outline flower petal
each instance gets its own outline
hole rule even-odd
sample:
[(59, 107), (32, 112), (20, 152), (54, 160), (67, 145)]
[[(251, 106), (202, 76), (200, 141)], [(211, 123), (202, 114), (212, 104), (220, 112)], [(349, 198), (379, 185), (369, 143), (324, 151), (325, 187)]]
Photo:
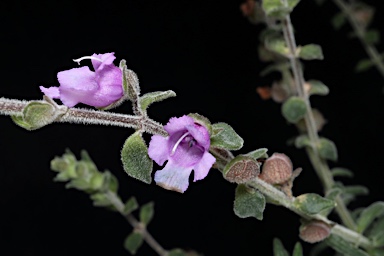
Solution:
[(155, 174), (154, 180), (156, 181), (156, 184), (166, 189), (171, 190), (173, 190), (182, 193), (188, 188), (189, 182), (189, 177), (192, 170), (192, 168), (184, 168), (177, 165), (177, 164), (170, 160), (167, 163), (163, 170), (157, 171)]
[(97, 106), (102, 106), (98, 100), (94, 98), (94, 94), (98, 88), (97, 82), (95, 80), (95, 72), (90, 71), (88, 67), (83, 67), (79, 68), (75, 68), (65, 71), (59, 72), (57, 75), (60, 85), (59, 89), (60, 91), (60, 98), (63, 103), (68, 107), (72, 107), (78, 103), (83, 103), (88, 105)]
[(175, 133), (181, 131), (187, 131), (186, 126), (189, 125), (193, 125), (194, 123), (194, 119), (188, 116), (185, 115), (179, 118), (173, 117), (172, 117), (164, 128), (170, 135), (171, 136)]
[(191, 125), (187, 125), (186, 127), (189, 132), (194, 138), (198, 143), (198, 144), (204, 148), (204, 150), (209, 150), (210, 144), (210, 138), (208, 130), (203, 126), (195, 124)]
[(46, 88), (42, 86), (39, 87), (42, 92), (47, 96), (53, 99), (54, 98), (60, 98), (60, 92), (58, 87), (52, 87)]
[(105, 106), (110, 104), (120, 99), (123, 95), (122, 75), (122, 71), (118, 68), (114, 66), (105, 66), (104, 68), (96, 71), (96, 80), (99, 86), (99, 90), (95, 93), (94, 97), (99, 103), (99, 105), (103, 105)]
[(163, 165), (166, 160), (168, 159), (170, 150), (169, 147), (169, 143), (168, 138), (170, 137), (163, 137), (159, 135), (153, 135), (149, 144), (148, 153), (151, 159), (155, 161), (158, 165)]
[(210, 169), (215, 162), (216, 161), (215, 157), (208, 152), (205, 152), (199, 163), (197, 163), (193, 169), (194, 169), (194, 182), (198, 180), (204, 179), (207, 175)]
[(92, 57), (95, 57), (101, 60), (101, 62), (93, 59), (91, 61), (95, 71), (100, 68), (104, 68), (104, 65), (108, 65), (112, 64), (116, 57), (115, 58), (113, 51), (112, 53), (98, 54), (93, 54)]

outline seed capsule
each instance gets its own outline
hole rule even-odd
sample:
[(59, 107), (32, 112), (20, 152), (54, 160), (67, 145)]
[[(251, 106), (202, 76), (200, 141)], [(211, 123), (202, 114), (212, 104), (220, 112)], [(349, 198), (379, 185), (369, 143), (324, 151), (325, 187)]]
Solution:
[(314, 243), (319, 242), (323, 240), (329, 236), (331, 231), (331, 227), (325, 223), (320, 221), (314, 221), (307, 224), (306, 224), (300, 228), (300, 233), (299, 235), (301, 239), (309, 243)]
[(280, 153), (274, 153), (272, 156), (265, 161), (262, 167), (262, 172), (259, 176), (259, 178), (270, 184), (280, 184), (284, 183), (289, 180), (292, 176), (293, 166), (291, 161), (289, 157), (284, 154)]

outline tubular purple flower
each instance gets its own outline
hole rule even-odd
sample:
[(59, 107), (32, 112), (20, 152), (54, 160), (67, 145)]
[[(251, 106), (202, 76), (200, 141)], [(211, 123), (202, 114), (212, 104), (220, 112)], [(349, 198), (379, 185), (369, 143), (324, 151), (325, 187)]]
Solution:
[(73, 61), (80, 63), (81, 60), (87, 59), (91, 59), (95, 72), (92, 71), (87, 67), (74, 68), (69, 70), (59, 72), (57, 76), (60, 86), (46, 88), (40, 85), (40, 90), (47, 96), (51, 98), (58, 98), (68, 107), (72, 107), (79, 103), (84, 103), (84, 104), (96, 107), (104, 107), (113, 103), (123, 97), (122, 72), (120, 69), (113, 64), (115, 58), (114, 53), (106, 53), (104, 54), (93, 54), (93, 55), (80, 58)]
[(202, 179), (206, 177), (210, 169), (217, 159), (209, 153), (210, 141), (210, 136), (208, 130), (204, 127), (194, 122), (194, 119), (188, 116), (183, 116), (179, 118), (171, 118), (164, 128), (168, 133), (169, 137), (163, 137), (159, 135), (152, 136), (149, 146), (148, 153), (150, 157), (159, 165), (163, 165), (165, 161), (168, 161), (164, 168), (155, 173), (155, 180), (158, 185), (166, 189), (173, 190), (182, 193), (188, 188), (190, 174), (194, 169), (194, 182)]

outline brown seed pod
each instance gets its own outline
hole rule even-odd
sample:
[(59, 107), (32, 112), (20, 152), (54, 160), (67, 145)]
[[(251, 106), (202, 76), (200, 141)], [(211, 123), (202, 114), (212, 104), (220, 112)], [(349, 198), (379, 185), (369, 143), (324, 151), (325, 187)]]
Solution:
[(284, 154), (280, 153), (275, 153), (265, 161), (262, 167), (262, 171), (260, 175), (259, 174), (259, 178), (270, 184), (281, 184), (287, 182), (292, 176), (293, 166), (291, 161), (289, 157)]
[(314, 243), (319, 242), (323, 240), (329, 236), (331, 231), (331, 227), (325, 223), (320, 221), (313, 221), (304, 225), (300, 228), (300, 233), (299, 235), (301, 239), (309, 243)]
[(250, 157), (242, 155), (240, 155), (235, 158), (224, 168), (223, 173), (224, 176), (228, 181), (233, 182), (240, 184), (245, 183), (250, 180), (255, 179), (259, 174), (260, 173), (259, 168), (259, 164), (257, 161)]

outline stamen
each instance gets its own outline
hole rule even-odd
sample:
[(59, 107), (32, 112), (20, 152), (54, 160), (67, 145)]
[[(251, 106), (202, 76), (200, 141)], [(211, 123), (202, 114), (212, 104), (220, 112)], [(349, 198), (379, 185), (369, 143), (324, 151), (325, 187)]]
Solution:
[(102, 60), (98, 58), (91, 56), (85, 56), (77, 59), (73, 59), (73, 61), (78, 63), (79, 66), (80, 64), (80, 62), (85, 59), (91, 59), (96, 60), (102, 62)]
[(189, 135), (189, 132), (185, 132), (187, 133), (183, 134), (175, 144), (171, 152), (170, 156), (173, 156), (178, 146), (184, 138), (188, 135)]

